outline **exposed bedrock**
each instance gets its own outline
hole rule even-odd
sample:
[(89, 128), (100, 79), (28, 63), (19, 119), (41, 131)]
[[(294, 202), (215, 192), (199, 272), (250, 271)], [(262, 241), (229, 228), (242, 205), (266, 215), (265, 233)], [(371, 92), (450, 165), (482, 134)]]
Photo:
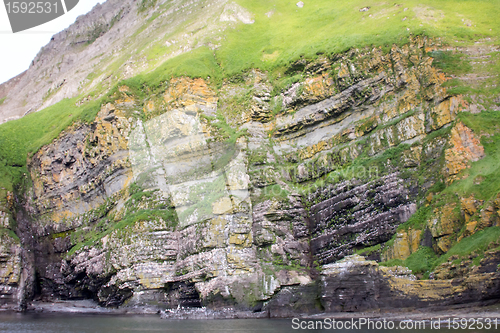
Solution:
[(382, 267), (373, 261), (367, 261), (362, 257), (354, 255), (346, 258), (336, 263), (323, 266), (321, 278), (321, 302), (326, 311), (335, 312), (346, 311), (350, 312), (380, 309), (410, 309), (433, 306), (442, 306), (472, 303), (483, 304), (496, 299), (500, 296), (500, 276), (497, 271), (485, 274), (477, 272), (462, 278), (441, 280), (417, 280), (406, 267)]
[(311, 241), (311, 249), (315, 259), (321, 264), (327, 264), (338, 260), (351, 253), (353, 249), (366, 247), (386, 242), (390, 239), (399, 225), (407, 221), (416, 210), (416, 204), (409, 199), (409, 190), (403, 185), (403, 180), (395, 173), (364, 184), (348, 182), (341, 183), (337, 186), (323, 190), (319, 195), (328, 199), (312, 206), (310, 210), (310, 217), (313, 229)]
[[(473, 129), (474, 122), (458, 121), (456, 116), (470, 107), (462, 96), (449, 96), (442, 84), (448, 79), (433, 66), (429, 53), (440, 46), (423, 37), (415, 37), (410, 44), (383, 52), (381, 48), (353, 50), (330, 58), (324, 57), (292, 65), (286, 75), (300, 74), (301, 80), (275, 92), (269, 74), (255, 70), (244, 73), (242, 80), (226, 81), (218, 88), (205, 79), (175, 78), (140, 95), (129, 86), (120, 86), (90, 123), (75, 123), (30, 158), (28, 165), (31, 182), (15, 193), (0, 190), (0, 307), (21, 309), (34, 299), (43, 301), (92, 299), (102, 306), (155, 311), (185, 307), (251, 311), (273, 317), (288, 317), (298, 313), (312, 314), (324, 311), (358, 311), (436, 305), (450, 305), (498, 299), (499, 288), (496, 244), (457, 263), (458, 256), (447, 258), (424, 277), (399, 266), (387, 268), (353, 254), (359, 253), (378, 261), (405, 260), (423, 247), (437, 255), (446, 254), (459, 240), (500, 224), (500, 198), (486, 202), (475, 198), (451, 196), (450, 202), (438, 203), (440, 189), (463, 180), (473, 164), (487, 158), (489, 138)], [(246, 95), (244, 103), (237, 102)]]

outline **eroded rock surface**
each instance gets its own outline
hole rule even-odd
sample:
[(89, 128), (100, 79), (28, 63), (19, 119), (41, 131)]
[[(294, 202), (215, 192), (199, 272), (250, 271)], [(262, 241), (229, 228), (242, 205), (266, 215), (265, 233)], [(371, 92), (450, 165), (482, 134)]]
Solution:
[(498, 287), (500, 282), (498, 272), (493, 272), (486, 274), (472, 274), (464, 278), (441, 280), (417, 280), (407, 268), (399, 267), (388, 268), (379, 266), (376, 262), (364, 260), (364, 258), (357, 256), (350, 256), (336, 263), (324, 266), (321, 277), (322, 285), (322, 303), (326, 311), (335, 312), (350, 311), (362, 311), (387, 308), (412, 309), (421, 307), (454, 305), (474, 302), (479, 303), (498, 298)]
[[(302, 72), (305, 78), (272, 96), (273, 84), (266, 73), (254, 70), (244, 74), (242, 80), (224, 83), (219, 90), (208, 80), (182, 77), (169, 80), (153, 94), (137, 95), (131, 87), (121, 86), (90, 124), (75, 123), (50, 144), (41, 148), (29, 161), (32, 186), (0, 208), (0, 299), (2, 306), (13, 307), (35, 298), (43, 301), (92, 299), (105, 307), (156, 310), (207, 306), (209, 310), (194, 311), (191, 316), (226, 316), (225, 310), (262, 312), (264, 316), (281, 317), (325, 311), (362, 311), (370, 309), (464, 303), (499, 298), (495, 248), (475, 269), (441, 264), (430, 281), (419, 280), (408, 269), (383, 267), (353, 254), (371, 248), (369, 255), (380, 260), (404, 260), (426, 245), (439, 254), (446, 253), (459, 240), (456, 233), (465, 228), (462, 238), (499, 223), (497, 199), (484, 206), (472, 197), (428, 209), (428, 218), (421, 229), (397, 229), (434, 199), (427, 191), (434, 186), (459, 181), (471, 164), (486, 156), (478, 134), (455, 117), (468, 106), (461, 96), (448, 96), (442, 85), (447, 78), (433, 67), (428, 52), (438, 47), (433, 41), (418, 36), (407, 46), (393, 48), (386, 54), (380, 48), (353, 50), (337, 56), (292, 65), (290, 71)], [(21, 228), (11, 225), (12, 216), (24, 216)], [(36, 270), (36, 280), (32, 283), (21, 275)], [(225, 20), (238, 17), (229, 6)], [(237, 104), (239, 94), (249, 99)], [(25, 255), (29, 249), (35, 258)], [(19, 240), (9, 230), (21, 236)]]

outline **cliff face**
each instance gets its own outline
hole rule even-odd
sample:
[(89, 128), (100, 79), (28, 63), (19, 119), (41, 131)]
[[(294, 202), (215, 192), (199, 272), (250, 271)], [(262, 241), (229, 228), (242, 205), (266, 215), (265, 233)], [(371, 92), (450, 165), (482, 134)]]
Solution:
[[(6, 233), (0, 234), (0, 299), (3, 307), (23, 307), (32, 297), (47, 301), (58, 299), (93, 299), (103, 306), (158, 309), (202, 306), (267, 311), (273, 316), (287, 316), (295, 312), (350, 311), (385, 308), (459, 304), (498, 298), (498, 240), (490, 240), (484, 248), (464, 259), (453, 250), (457, 242), (483, 236), (481, 230), (496, 232), (500, 218), (498, 197), (480, 202), (472, 196), (449, 199), (443, 188), (468, 181), (475, 163), (489, 157), (485, 138), (495, 138), (497, 127), (487, 133), (468, 128), (482, 120), (456, 119), (472, 107), (461, 95), (449, 95), (442, 85), (448, 78), (433, 66), (432, 52), (441, 52), (438, 42), (417, 36), (407, 46), (394, 46), (386, 52), (379, 48), (353, 50), (333, 57), (293, 63), (286, 76), (302, 75), (296, 82), (279, 89), (265, 72), (254, 70), (244, 73), (239, 80), (225, 81), (220, 88), (205, 79), (173, 78), (160, 87), (137, 89), (122, 84), (91, 123), (76, 123), (29, 159), (30, 184), (24, 197), (14, 198), (13, 193), (2, 193), (0, 220)], [(375, 262), (397, 260), (396, 265), (425, 249), (442, 260), (417, 273), (401, 267), (384, 268)], [(359, 253), (375, 261), (366, 261), (353, 253)], [(15, 229), (21, 238), (7, 232)], [(35, 281), (26, 277), (34, 271)]]
[(448, 305), (465, 304), (469, 303), (480, 304), (489, 301), (498, 299), (499, 281), (497, 272), (468, 275), (458, 279), (419, 280), (407, 269), (400, 267), (391, 268), (378, 266), (374, 261), (367, 261), (358, 256), (351, 256), (334, 264), (326, 265), (323, 270), (321, 280), (322, 294), (321, 299), (326, 311), (334, 312), (385, 309), (412, 309), (420, 307), (444, 307)]

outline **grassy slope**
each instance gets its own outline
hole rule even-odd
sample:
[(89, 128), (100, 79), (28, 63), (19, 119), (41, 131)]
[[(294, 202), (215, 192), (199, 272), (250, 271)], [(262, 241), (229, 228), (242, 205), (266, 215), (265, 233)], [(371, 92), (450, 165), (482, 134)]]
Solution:
[(99, 108), (99, 102), (93, 102), (81, 107), (75, 107), (76, 99), (66, 99), (57, 104), (36, 113), (28, 115), (18, 120), (8, 122), (0, 126), (0, 186), (8, 190), (12, 191), (14, 185), (20, 181), (23, 174), (26, 170), (26, 160), (29, 155), (34, 153), (44, 145), (51, 142), (54, 139), (66, 128), (76, 121), (85, 121), (89, 122), (93, 120)]
[(479, 200), (489, 201), (500, 192), (500, 164), (497, 162), (500, 161), (500, 116), (499, 112), (483, 112), (476, 115), (466, 113), (460, 114), (460, 118), (465, 125), (472, 129), (476, 133), (482, 133), (481, 143), (485, 149), (486, 157), (476, 162), (472, 163), (471, 168), (466, 171), (467, 178), (458, 182), (454, 182), (451, 186), (447, 188), (444, 192), (457, 194), (461, 197), (468, 197), (473, 194)]
[[(241, 24), (225, 33), (221, 47), (216, 51), (203, 47), (168, 61), (154, 71), (131, 80), (131, 84), (158, 87), (161, 82), (173, 76), (183, 75), (212, 78), (215, 83), (252, 67), (273, 71), (278, 77), (291, 62), (303, 57), (313, 58), (320, 53), (334, 54), (353, 47), (372, 45), (389, 46), (393, 43), (404, 43), (409, 35), (424, 33), (431, 36), (438, 36), (451, 43), (460, 40), (470, 41), (481, 36), (497, 36), (500, 32), (500, 8), (496, 0), (445, 0), (407, 1), (397, 5), (370, 0), (342, 1), (321, 0), (307, 1), (303, 8), (298, 8), (293, 2), (281, 0), (268, 1), (238, 0), (239, 4), (254, 13), (255, 23), (250, 25)], [(55, 138), (66, 127), (79, 119), (91, 120), (104, 98), (82, 107), (75, 107), (75, 99), (63, 101), (40, 112), (0, 126), (0, 186), (11, 190), (26, 166), (26, 157)], [(366, 6), (372, 7), (364, 13), (358, 10)], [(271, 18), (265, 13), (272, 13)]]
[[(318, 0), (307, 2), (303, 8), (296, 7), (293, 2), (280, 0), (268, 1), (238, 0), (239, 4), (256, 14), (254, 24), (241, 26), (237, 29), (229, 32), (225, 42), (217, 55), (226, 73), (230, 74), (252, 67), (271, 69), (281, 65), (285, 65), (301, 56), (313, 57), (319, 52), (333, 54), (341, 52), (353, 47), (363, 47), (367, 45), (389, 45), (393, 43), (404, 43), (410, 34), (423, 34), (442, 38), (448, 41), (476, 39), (478, 35), (485, 36), (497, 36), (500, 31), (500, 24), (496, 18), (500, 13), (500, 8), (497, 1), (440, 0), (434, 1), (405, 1), (398, 4), (364, 0), (344, 1)], [(358, 11), (365, 6), (371, 7), (367, 12)], [(270, 19), (265, 15), (274, 11)]]
[(383, 266), (404, 266), (410, 268), (414, 274), (422, 274), (426, 279), (437, 266), (454, 258), (459, 262), (462, 260), (467, 260), (470, 255), (474, 255), (475, 259), (472, 264), (477, 265), (484, 256), (485, 251), (491, 248), (498, 248), (498, 244), (500, 236), (500, 228), (495, 226), (487, 228), (476, 233), (469, 237), (464, 238), (453, 246), (449, 251), (441, 256), (436, 255), (432, 248), (428, 247), (422, 247), (417, 251), (413, 253), (405, 260), (395, 259), (385, 262), (379, 263)]
[[(477, 162), (472, 162), (469, 169), (462, 171), (460, 178), (447, 187), (442, 183), (438, 183), (443, 186), (435, 186), (428, 191), (435, 193), (430, 206), (423, 205), (407, 222), (399, 226), (398, 231), (408, 230), (408, 228), (424, 230), (429, 220), (433, 215), (433, 210), (447, 203), (454, 202), (459, 198), (474, 196), (475, 199), (484, 201), (483, 208), (500, 193), (500, 167), (498, 163), (500, 159), (500, 113), (496, 111), (484, 111), (478, 114), (464, 113), (459, 113), (459, 120), (474, 131), (475, 135), (481, 135), (481, 143), (485, 149), (485, 157)], [(455, 243), (449, 251), (441, 256), (437, 256), (430, 247), (422, 247), (405, 260), (396, 259), (381, 263), (385, 266), (401, 265), (410, 268), (415, 273), (424, 273), (424, 278), (439, 265), (447, 261), (453, 256), (458, 256), (459, 260), (466, 260), (469, 255), (474, 254), (479, 255), (473, 264), (477, 265), (482, 258), (485, 250), (498, 242), (500, 235), (500, 228), (493, 226), (480, 231)], [(395, 235), (386, 245), (392, 245)], [(462, 235), (463, 230), (457, 235)], [(474, 216), (479, 220), (480, 216)]]

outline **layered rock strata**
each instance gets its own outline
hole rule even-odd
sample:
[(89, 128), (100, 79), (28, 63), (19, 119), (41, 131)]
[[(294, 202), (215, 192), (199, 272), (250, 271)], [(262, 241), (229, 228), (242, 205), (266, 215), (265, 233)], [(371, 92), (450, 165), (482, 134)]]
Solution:
[[(273, 83), (264, 72), (250, 71), (242, 81), (225, 82), (219, 91), (208, 79), (172, 78), (154, 93), (143, 95), (123, 84), (91, 123), (75, 123), (50, 144), (41, 148), (28, 162), (32, 186), (10, 206), (1, 209), (0, 220), (5, 225), (0, 252), (0, 294), (4, 307), (17, 307), (34, 297), (44, 301), (92, 299), (107, 307), (166, 309), (203, 306), (268, 312), (273, 317), (289, 316), (295, 312), (351, 311), (381, 308), (463, 303), (498, 298), (497, 273), (489, 260), (481, 262), (478, 273), (466, 277), (466, 269), (455, 275), (441, 266), (436, 281), (417, 281), (411, 273), (400, 268), (388, 269), (350, 255), (365, 248), (380, 246), (375, 258), (404, 260), (422, 246), (433, 247), (436, 253), (446, 253), (458, 240), (455, 233), (466, 225), (452, 204), (434, 212), (426, 229), (397, 231), (426, 203), (426, 191), (443, 179), (447, 185), (460, 180), (472, 163), (486, 156), (477, 133), (455, 118), (469, 106), (460, 96), (448, 96), (442, 85), (447, 78), (433, 67), (428, 53), (439, 46), (420, 36), (404, 47), (395, 46), (386, 54), (380, 48), (355, 50), (331, 58), (323, 57), (296, 68), (306, 77), (271, 97)], [(254, 91), (244, 105), (249, 107), (235, 117), (232, 91)], [(487, 227), (497, 224), (495, 200), (481, 214), (489, 214)], [(470, 220), (479, 213), (474, 202), (462, 202)], [(33, 269), (36, 273), (36, 282), (21, 278)], [(15, 212), (21, 226), (6, 225)], [(23, 251), (35, 253), (33, 262)], [(17, 230), (20, 240), (7, 230)]]

